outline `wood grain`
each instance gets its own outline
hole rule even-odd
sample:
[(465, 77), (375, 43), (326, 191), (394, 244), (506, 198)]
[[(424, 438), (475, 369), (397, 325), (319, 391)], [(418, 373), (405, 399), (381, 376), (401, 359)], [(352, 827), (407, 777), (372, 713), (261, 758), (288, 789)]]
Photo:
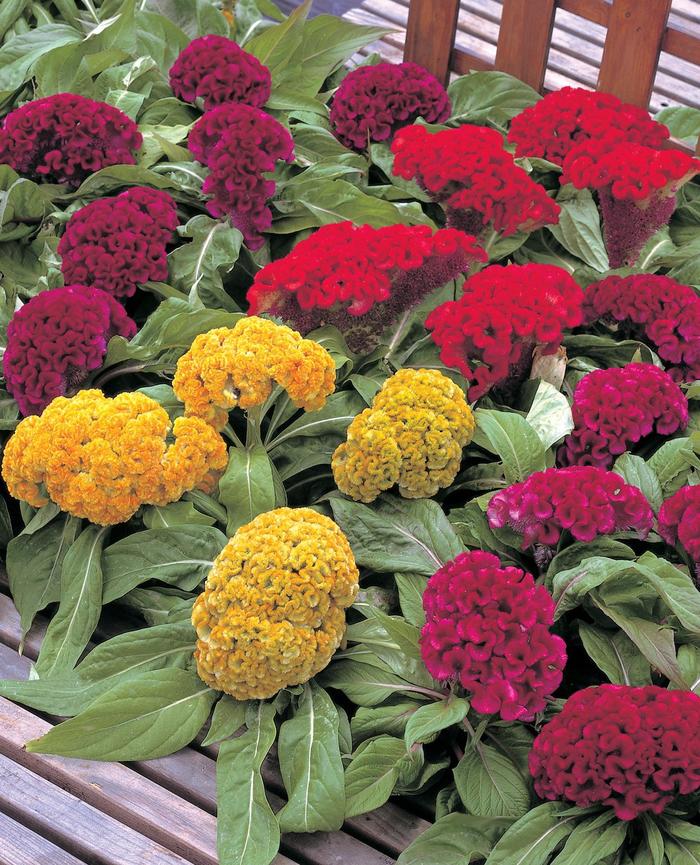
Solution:
[(37, 834), (0, 812), (0, 865), (58, 865), (86, 865), (86, 863)]
[(504, 0), (495, 63), (496, 68), (515, 76), (540, 92), (543, 86), (553, 29), (556, 9), (556, 0), (541, 0), (534, 4), (528, 0)]
[(405, 50), (405, 59), (420, 64), (430, 71), (443, 83), (447, 83), (449, 76), (449, 67), (450, 55), (454, 44), (459, 8), (459, 0), (412, 0), (408, 16)]

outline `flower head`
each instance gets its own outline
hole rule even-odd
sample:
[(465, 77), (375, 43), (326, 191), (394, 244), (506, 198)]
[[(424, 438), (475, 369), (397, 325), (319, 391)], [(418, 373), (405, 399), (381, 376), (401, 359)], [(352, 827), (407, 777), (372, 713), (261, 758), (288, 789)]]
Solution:
[(358, 571), (347, 539), (331, 519), (307, 508), (281, 508), (261, 515), (238, 530), (215, 561), (203, 591), (195, 603), (192, 618), (198, 637), (195, 655), (199, 676), (212, 688), (226, 692), (239, 700), (269, 698), (285, 687), (303, 683), (326, 667), (341, 641), (345, 630), (345, 609), (353, 603), (358, 589)]
[(663, 504), (659, 512), (658, 523), (658, 531), (662, 538), (670, 545), (680, 545), (693, 561), (700, 578), (700, 485), (682, 487)]

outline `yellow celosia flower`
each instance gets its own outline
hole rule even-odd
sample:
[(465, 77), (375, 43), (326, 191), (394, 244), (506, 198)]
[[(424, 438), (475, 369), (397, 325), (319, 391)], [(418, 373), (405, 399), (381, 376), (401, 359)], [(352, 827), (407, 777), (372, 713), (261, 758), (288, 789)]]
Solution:
[(407, 498), (429, 497), (452, 483), (459, 469), (463, 447), (471, 441), (475, 427), (474, 417), (460, 388), (439, 371), (403, 369), (387, 380), (373, 400), (372, 407), (365, 410), (352, 421), (347, 432), (347, 441), (337, 448), (332, 459), (332, 469), (336, 483), (341, 491), (358, 501), (371, 502), (382, 492), (398, 484), (400, 494)]
[(294, 404), (308, 411), (321, 408), (335, 387), (335, 365), (329, 353), (318, 343), (304, 338), (290, 328), (253, 316), (239, 319), (234, 328), (218, 328), (196, 337), (189, 351), (178, 361), (173, 387), (178, 398), (185, 404), (186, 414), (206, 420), (218, 429), (225, 427), (229, 410), (237, 406), (247, 409), (260, 405), (268, 398), (274, 381), (285, 389)]
[[(54, 501), (62, 510), (101, 525), (115, 524), (129, 519), (142, 504), (164, 505), (180, 498), (184, 492), (199, 486), (211, 486), (213, 474), (224, 469), (227, 462), (226, 445), (218, 433), (202, 420), (195, 418), (177, 418), (172, 426), (167, 413), (156, 401), (141, 393), (123, 393), (112, 399), (105, 397), (100, 390), (83, 390), (71, 398), (59, 397), (53, 400), (40, 416), (31, 416), (21, 422), (5, 448), (2, 473), (11, 494), (35, 507)], [(174, 442), (166, 443), (171, 427)]]
[(307, 508), (281, 508), (263, 514), (239, 529), (215, 561), (203, 591), (194, 604), (192, 619), (198, 638), (195, 654), (199, 676), (214, 689), (224, 691), (239, 700), (270, 698), (284, 687), (306, 682), (327, 665), (340, 643), (345, 630), (345, 610), (355, 599), (358, 588), (358, 572), (347, 538), (332, 520)]

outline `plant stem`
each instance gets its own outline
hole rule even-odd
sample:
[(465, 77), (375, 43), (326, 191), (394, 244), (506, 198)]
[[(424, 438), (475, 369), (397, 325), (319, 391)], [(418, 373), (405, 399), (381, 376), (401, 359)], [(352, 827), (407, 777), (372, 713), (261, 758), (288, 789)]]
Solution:
[(230, 423), (226, 424), (222, 431), (223, 435), (227, 437), (239, 449), (244, 450), (245, 446), (242, 441), (233, 429)]
[(261, 423), (263, 415), (263, 410), (264, 406), (255, 406), (246, 412), (247, 421), (246, 442), (246, 448), (250, 449), (253, 447), (263, 445), (261, 434)]

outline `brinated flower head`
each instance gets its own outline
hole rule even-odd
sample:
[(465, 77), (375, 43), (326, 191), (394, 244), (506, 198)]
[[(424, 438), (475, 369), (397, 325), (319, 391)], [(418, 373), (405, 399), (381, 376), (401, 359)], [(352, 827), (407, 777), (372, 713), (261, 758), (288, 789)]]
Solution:
[(662, 538), (671, 546), (680, 545), (692, 560), (700, 578), (700, 485), (682, 487), (663, 504), (659, 512), (658, 523), (658, 531)]
[(423, 596), (426, 623), (422, 630), (420, 643), (423, 660), (430, 674), (438, 680), (452, 680), (469, 692), (472, 706), (476, 711), (487, 714), (496, 713), (505, 721), (532, 721), (536, 713), (544, 710), (547, 699), (559, 686), (566, 661), (565, 642), (548, 630), (553, 623), (554, 601), (544, 587), (536, 586), (532, 576), (516, 567), (503, 567), (496, 555), (481, 551), (464, 552), (440, 568), (429, 580)]
[[(27, 418), (21, 422), (6, 446), (3, 458), (2, 473), (11, 495), (35, 507), (40, 507), (52, 501), (68, 513), (101, 525), (108, 525), (127, 521), (143, 503), (161, 506), (179, 499), (184, 492), (209, 484), (213, 473), (223, 470), (228, 459), (224, 441), (209, 425), (197, 418), (178, 418), (172, 425), (166, 411), (154, 400), (141, 393), (122, 393), (110, 400), (98, 390), (84, 390), (71, 398), (57, 397), (40, 415)], [(175, 439), (171, 445), (166, 441), (171, 436)]]
[(688, 423), (688, 400), (669, 374), (651, 364), (633, 363), (625, 367), (596, 370), (583, 377), (576, 386), (572, 409), (575, 428), (565, 441), (557, 456), (561, 465), (592, 465), (608, 468), (612, 466), (614, 459), (651, 434), (670, 435), (685, 428)]
[(460, 388), (439, 371), (402, 369), (388, 379), (373, 400), (372, 406), (354, 418), (348, 429), (346, 442), (338, 446), (332, 458), (332, 469), (337, 486), (342, 492), (356, 500), (371, 502), (382, 492), (398, 484), (400, 494), (407, 498), (429, 497), (452, 483), (460, 467), (462, 448), (471, 441), (475, 427), (473, 415)]
[(582, 289), (565, 270), (551, 265), (527, 264), (528, 265), (490, 266), (465, 281), (463, 296), (456, 301), (449, 301), (437, 307), (426, 319), (426, 327), (432, 330), (433, 341), (441, 348), (440, 357), (446, 365), (458, 369), (470, 383), (469, 399), (473, 401), (488, 392), (493, 387), (517, 383), (528, 374), (535, 345), (539, 345), (543, 354), (554, 354), (561, 344), (564, 329), (574, 327), (581, 323)]
[(248, 409), (262, 404), (270, 394), (274, 382), (284, 388), (294, 404), (308, 411), (320, 409), (335, 386), (335, 366), (331, 356), (319, 343), (305, 339), (289, 328), (257, 317), (247, 317), (239, 320), (233, 328), (218, 328), (197, 336), (189, 351), (178, 360), (173, 386), (177, 397), (184, 402), (186, 415), (202, 418), (221, 430), (226, 423), (229, 411), (237, 406)]
[(700, 789), (700, 698), (691, 691), (668, 690), (655, 686), (638, 687), (606, 684), (580, 690), (568, 699), (562, 711), (540, 731), (529, 757), (529, 764), (538, 797), (549, 800), (564, 799), (580, 807), (599, 805), (611, 806), (620, 820), (631, 820), (646, 812), (660, 814), (677, 796), (690, 794)]
[(15, 313), (7, 328), (7, 345), (3, 358), (3, 371), (8, 391), (15, 399), (22, 415), (40, 414), (56, 396), (70, 395), (78, 390), (90, 372), (101, 367), (110, 338), (116, 334), (128, 339), (136, 333), (136, 325), (126, 314), (122, 306), (106, 293), (83, 285), (72, 285), (39, 293)]
[(397, 64), (385, 63), (359, 67), (351, 72), (344, 78), (333, 99), (330, 114), (331, 125), (338, 139), (347, 146), (359, 150), (365, 150), (370, 142), (380, 142), (389, 139), (396, 129), (411, 124), (419, 117), (430, 123), (440, 123), (449, 117), (451, 110), (450, 100), (444, 88), (436, 78), (424, 68), (414, 63), (405, 62)]
[(427, 226), (392, 225), (376, 229), (368, 225), (356, 226), (349, 221), (326, 225), (297, 244), (288, 255), (265, 266), (256, 276), (248, 295), (251, 313), (267, 312), (284, 319), (304, 333), (327, 324), (335, 325), (344, 335), (351, 350), (364, 353), (375, 347), (385, 329), (404, 312), (413, 307), (434, 290), (467, 271), (475, 261), (486, 261), (486, 255), (473, 238), (453, 229), (433, 231)]
[(132, 164), (136, 161), (133, 152), (141, 147), (142, 137), (135, 123), (125, 114), (113, 106), (75, 94), (62, 93), (45, 97), (25, 104), (11, 112), (5, 119), (0, 135), (0, 163), (7, 163), (17, 172), (36, 180), (44, 180), (76, 187), (89, 175), (107, 166), (118, 164)]
[(170, 71), (170, 85), (175, 95), (184, 101), (192, 103), (199, 102), (205, 111), (223, 103), (235, 102), (261, 108), (269, 99), (271, 87), (271, 72), (256, 57), (239, 47), (236, 42), (223, 36), (210, 34), (194, 39), (178, 56)]
[(494, 130), (483, 127), (466, 125), (432, 134), (423, 126), (410, 126), (401, 130), (394, 139), (392, 150), (395, 155), (393, 174), (408, 180), (414, 180), (446, 211), (447, 225), (478, 236), (490, 228), (505, 236), (521, 231), (530, 231), (558, 221), (560, 208), (547, 194), (544, 188), (532, 180), (504, 149), (502, 136)]
[(331, 519), (307, 508), (281, 508), (261, 515), (238, 530), (215, 561), (203, 591), (195, 603), (192, 618), (198, 637), (195, 655), (199, 676), (212, 688), (226, 692), (239, 700), (269, 698), (285, 687), (303, 683), (326, 667), (341, 641), (345, 630), (345, 609), (353, 603), (358, 589), (358, 571), (347, 539)]
[(133, 296), (138, 285), (150, 280), (161, 281), (167, 280), (168, 274), (166, 247), (178, 222), (175, 202), (168, 193), (145, 187), (133, 187), (114, 197), (98, 199), (75, 212), (71, 217), (57, 249), (62, 258), (62, 271), (66, 282), (78, 282), (97, 287), (119, 298)]

